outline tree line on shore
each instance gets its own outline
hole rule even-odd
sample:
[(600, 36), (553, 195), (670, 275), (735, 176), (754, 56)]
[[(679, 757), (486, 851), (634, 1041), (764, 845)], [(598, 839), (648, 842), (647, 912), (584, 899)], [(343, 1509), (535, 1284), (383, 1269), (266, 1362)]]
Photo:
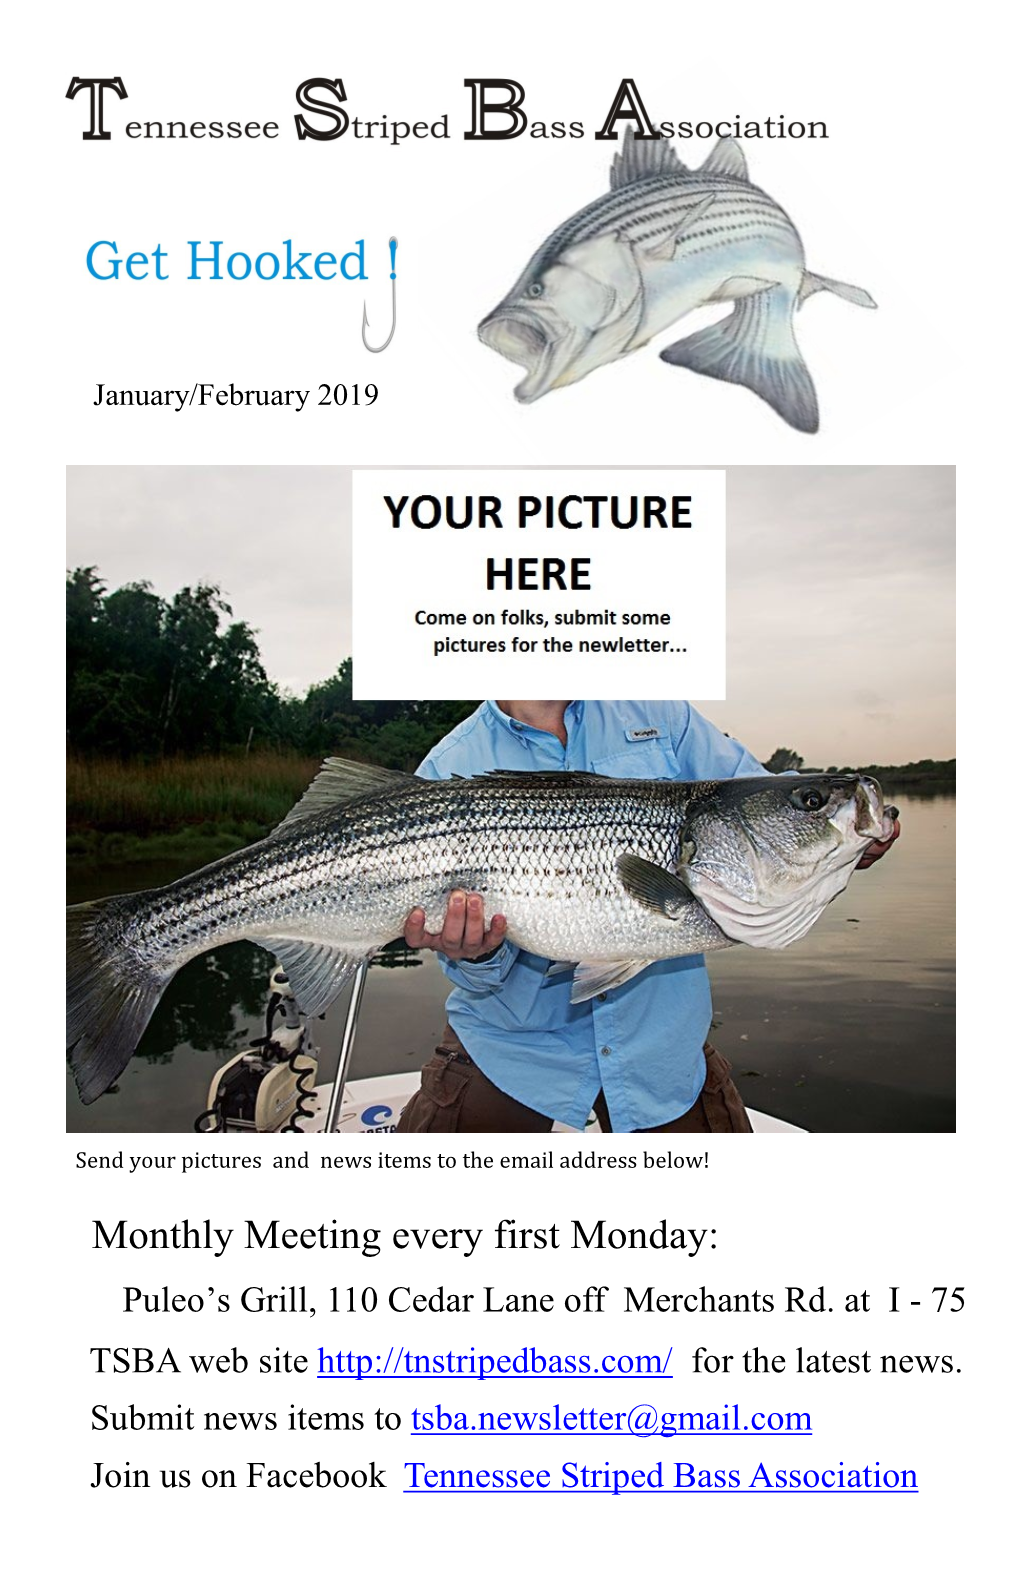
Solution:
[[(348, 657), (333, 676), (311, 686), (302, 697), (283, 692), (265, 673), (255, 630), (238, 619), (218, 587), (206, 584), (183, 588), (167, 600), (144, 581), (108, 590), (95, 566), (83, 566), (67, 573), (67, 744), (72, 754), (92, 760), (163, 761), (205, 755), (278, 752), (313, 758), (344, 752), (396, 769), (413, 770), (434, 744), (477, 706), (477, 700), (354, 701), (352, 694), (352, 662)], [(924, 760), (899, 766), (825, 767), (829, 771), (865, 770), (879, 778), (909, 783), (940, 785), (955, 781), (955, 761)], [(800, 753), (783, 745), (764, 764), (772, 771), (799, 770), (805, 763)]]
[(824, 768), (806, 765), (803, 757), (795, 750), (783, 746), (776, 749), (763, 764), (771, 772), (801, 771), (823, 771), (831, 774), (859, 772), (874, 777), (880, 781), (895, 781), (903, 785), (932, 786), (955, 784), (956, 758), (941, 760), (928, 758), (900, 765), (829, 765)]
[(283, 693), (265, 672), (254, 629), (234, 616), (219, 588), (206, 584), (183, 588), (168, 600), (157, 595), (146, 581), (108, 591), (95, 566), (75, 568), (67, 574), (67, 744), (71, 751), (82, 756), (156, 760), (216, 753), (281, 751), (313, 756), (347, 752), (399, 769), (412, 769), (442, 736), (473, 709), (477, 701), (355, 701), (352, 696), (352, 664), (348, 657), (333, 676), (311, 686), (302, 697)]

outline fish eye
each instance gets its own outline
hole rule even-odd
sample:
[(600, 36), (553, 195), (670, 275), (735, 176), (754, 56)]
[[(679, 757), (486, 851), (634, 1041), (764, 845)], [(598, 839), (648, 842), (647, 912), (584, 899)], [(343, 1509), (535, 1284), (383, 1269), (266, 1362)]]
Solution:
[(793, 790), (790, 797), (792, 803), (796, 808), (808, 811), (816, 811), (824, 807), (829, 801), (830, 793), (815, 786), (799, 787)]
[(539, 281), (534, 281), (528, 288), (528, 295), (534, 298), (541, 297), (544, 292), (544, 285)]

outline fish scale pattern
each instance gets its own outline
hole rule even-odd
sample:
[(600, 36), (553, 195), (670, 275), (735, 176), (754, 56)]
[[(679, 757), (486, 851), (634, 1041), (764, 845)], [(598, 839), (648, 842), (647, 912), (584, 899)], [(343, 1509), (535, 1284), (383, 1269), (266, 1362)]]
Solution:
[(242, 937), (306, 937), (346, 950), (367, 951), (400, 934), (409, 908), (424, 905), (430, 927), (438, 930), (450, 891), (458, 887), (483, 893), (488, 913), (505, 912), (513, 939), (544, 956), (661, 956), (664, 933), (680, 952), (692, 950), (674, 923), (627, 894), (615, 865), (620, 854), (631, 853), (670, 870), (678, 863), (681, 831), (692, 785), (664, 782), (632, 782), (565, 773), (552, 775), (526, 774), (415, 784), (412, 790), (367, 797), (318, 814), (137, 902), (127, 898), (118, 917), (119, 939), (148, 965), (165, 966), (170, 951), (176, 966), (214, 945)]

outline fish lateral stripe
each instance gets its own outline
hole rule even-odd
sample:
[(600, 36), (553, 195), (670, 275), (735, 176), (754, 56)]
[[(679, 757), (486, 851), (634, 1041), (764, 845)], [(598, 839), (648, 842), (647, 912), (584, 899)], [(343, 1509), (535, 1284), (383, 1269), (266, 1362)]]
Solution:
[(678, 188), (676, 182), (663, 182), (661, 191), (649, 195), (644, 202), (621, 202), (616, 208), (607, 208), (603, 200), (591, 204), (554, 232), (533, 259), (528, 271), (540, 272), (572, 245), (588, 240), (608, 236), (620, 229), (638, 239), (642, 238), (645, 226), (659, 222), (681, 222), (685, 214), (697, 207), (704, 199), (720, 190), (733, 198), (726, 211), (764, 217), (777, 215), (792, 230), (792, 223), (779, 206), (756, 188), (729, 182), (711, 181)]

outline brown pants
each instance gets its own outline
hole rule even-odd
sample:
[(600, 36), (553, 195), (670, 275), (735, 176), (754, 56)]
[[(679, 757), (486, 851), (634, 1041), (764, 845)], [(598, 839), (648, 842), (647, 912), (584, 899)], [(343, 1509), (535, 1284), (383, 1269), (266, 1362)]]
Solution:
[[(551, 1131), (553, 1119), (531, 1109), (497, 1088), (470, 1058), (452, 1028), (448, 1027), (432, 1059), (422, 1069), (421, 1086), (406, 1106), (397, 1125), (397, 1132), (471, 1133), (539, 1133)], [(673, 1133), (752, 1132), (742, 1099), (731, 1078), (731, 1066), (711, 1045), (705, 1044), (706, 1076), (701, 1094), (691, 1109), (675, 1120), (641, 1131), (651, 1133)], [(604, 1093), (600, 1088), (593, 1107), (603, 1132), (612, 1131)]]

